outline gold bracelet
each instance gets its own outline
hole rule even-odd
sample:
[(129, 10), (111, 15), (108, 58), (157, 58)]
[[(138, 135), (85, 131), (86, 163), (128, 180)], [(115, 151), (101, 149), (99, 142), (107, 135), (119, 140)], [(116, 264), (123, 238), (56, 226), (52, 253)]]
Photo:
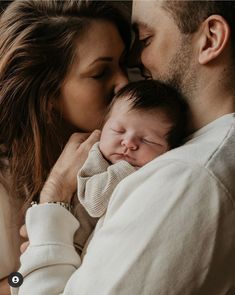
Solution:
[[(46, 202), (42, 204), (57, 204), (63, 207), (69, 211), (70, 213), (72, 210), (72, 205), (69, 203), (62, 202), (58, 201), (48, 201), (50, 202)], [(36, 205), (39, 205), (39, 203), (35, 201), (33, 201), (30, 203), (32, 208), (34, 206)]]

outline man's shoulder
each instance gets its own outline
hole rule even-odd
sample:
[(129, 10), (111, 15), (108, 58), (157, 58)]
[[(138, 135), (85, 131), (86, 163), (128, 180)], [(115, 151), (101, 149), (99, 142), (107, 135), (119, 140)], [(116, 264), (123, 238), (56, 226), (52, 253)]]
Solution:
[(220, 155), (224, 162), (225, 160), (226, 162), (228, 154), (224, 152), (229, 150), (229, 153), (235, 155), (234, 143), (235, 139), (235, 116), (232, 115), (228, 118), (231, 120), (225, 120), (219, 119), (209, 124), (196, 132), (190, 137), (186, 143), (178, 148), (174, 149), (170, 151), (166, 155), (167, 158), (171, 158), (182, 159), (191, 163), (196, 163), (199, 165), (207, 167), (211, 165), (216, 160), (215, 155)]
[(233, 183), (234, 179), (235, 171), (235, 127), (233, 123), (231, 124), (222, 124), (216, 128), (209, 128), (204, 132), (199, 132), (182, 146), (172, 150), (165, 154), (155, 160), (155, 165), (160, 165), (161, 162), (170, 167), (170, 166), (174, 165), (178, 166), (179, 171), (187, 169), (197, 174), (206, 172), (208, 176), (212, 177), (224, 187), (227, 192), (233, 196), (235, 196), (235, 187)]

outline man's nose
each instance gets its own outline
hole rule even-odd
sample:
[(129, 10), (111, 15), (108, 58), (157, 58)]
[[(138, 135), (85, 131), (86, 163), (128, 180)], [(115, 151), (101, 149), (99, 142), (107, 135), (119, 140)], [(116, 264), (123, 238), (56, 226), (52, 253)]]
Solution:
[(126, 85), (127, 85), (129, 81), (127, 75), (124, 71), (119, 71), (121, 72), (117, 73), (115, 83), (114, 90), (114, 94), (115, 94), (122, 88)]
[[(151, 78), (151, 74), (144, 66), (141, 61), (142, 46), (141, 45), (138, 39), (139, 38), (136, 38), (130, 51), (127, 58), (127, 67), (129, 68), (129, 72), (132, 73), (133, 71), (138, 69), (138, 75), (144, 77), (145, 79), (149, 79)], [(134, 68), (136, 69), (133, 69)]]

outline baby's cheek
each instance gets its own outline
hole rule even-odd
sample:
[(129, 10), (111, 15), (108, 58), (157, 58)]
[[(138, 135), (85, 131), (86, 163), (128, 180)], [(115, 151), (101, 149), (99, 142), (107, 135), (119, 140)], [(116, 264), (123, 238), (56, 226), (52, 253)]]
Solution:
[(101, 136), (100, 140), (99, 147), (100, 150), (103, 155), (106, 155), (107, 151), (107, 140), (106, 142), (102, 136)]
[(141, 156), (141, 161), (143, 166), (144, 165), (148, 163), (157, 157), (161, 154), (159, 150), (155, 150), (151, 148), (146, 147)]
[(106, 159), (112, 162), (111, 159), (111, 155), (116, 152), (118, 152), (115, 149), (116, 146), (114, 142), (111, 137), (108, 136), (108, 137), (103, 136), (103, 138), (101, 135), (99, 147), (101, 152)]
[(135, 157), (136, 162), (136, 166), (137, 165), (141, 167), (148, 163), (149, 159), (149, 155), (147, 150), (146, 149), (142, 149), (138, 151), (138, 155), (137, 153)]

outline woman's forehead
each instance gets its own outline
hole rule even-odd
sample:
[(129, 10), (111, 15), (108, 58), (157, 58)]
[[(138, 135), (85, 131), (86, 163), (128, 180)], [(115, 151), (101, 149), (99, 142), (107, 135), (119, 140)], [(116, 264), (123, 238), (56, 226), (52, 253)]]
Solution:
[(109, 22), (105, 21), (94, 21), (85, 33), (82, 38), (78, 39), (76, 51), (76, 55), (79, 59), (79, 61), (83, 61), (88, 65), (93, 64), (97, 59), (97, 61), (102, 59), (108, 61), (112, 59), (112, 58), (116, 58), (121, 56), (125, 48), (124, 43), (115, 25)]

